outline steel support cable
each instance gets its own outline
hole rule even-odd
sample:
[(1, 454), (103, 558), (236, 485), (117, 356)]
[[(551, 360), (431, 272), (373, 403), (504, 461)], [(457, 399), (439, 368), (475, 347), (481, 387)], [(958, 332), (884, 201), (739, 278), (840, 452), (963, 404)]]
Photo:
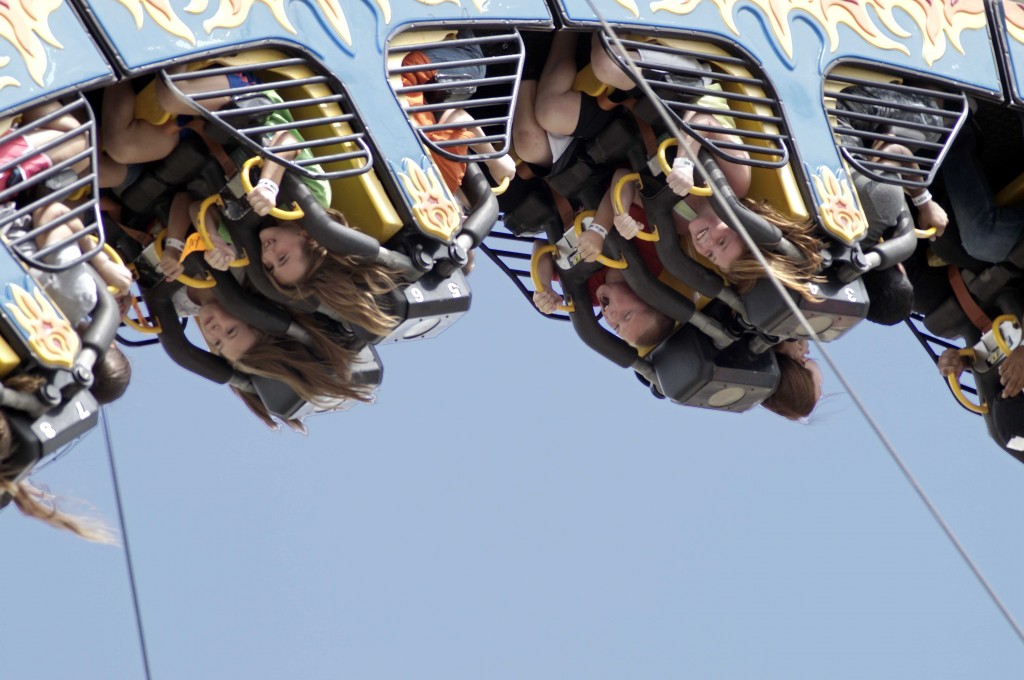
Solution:
[[(942, 516), (857, 393), (825, 348), (819, 337), (768, 265), (767, 261), (740, 221), (735, 216), (730, 205), (724, 205), (731, 224), (741, 236), (749, 250), (765, 270), (774, 287), (792, 313), (798, 318), (805, 333), (813, 342), (860, 412), (927, 509), (951, 542), (1022, 643), (1024, 643), (1024, 632)], [(708, 182), (709, 178), (703, 166), (685, 144), (683, 135), (664, 105), (644, 78), (636, 78), (638, 85), (656, 108), (659, 115), (677, 141), (679, 147), (694, 164), (695, 169), (703, 181)], [(600, 23), (603, 31), (620, 52), (623, 59), (633, 71), (639, 73), (636, 65), (617, 35), (592, 0), (585, 1)]]
[(141, 609), (139, 601), (125, 518), (120, 491), (106, 409), (101, 406), (100, 413), (111, 476), (124, 550), (137, 630), (146, 680), (151, 680), (151, 674), (141, 614)]

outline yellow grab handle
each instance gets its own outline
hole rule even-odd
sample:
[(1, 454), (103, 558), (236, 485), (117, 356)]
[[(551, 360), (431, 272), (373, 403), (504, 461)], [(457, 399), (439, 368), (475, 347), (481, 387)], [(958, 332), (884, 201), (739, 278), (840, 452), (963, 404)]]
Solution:
[[(531, 258), (531, 276), (535, 290), (539, 291), (544, 289), (544, 285), (540, 280), (538, 273), (538, 265), (541, 257), (549, 253), (553, 254), (557, 251), (557, 247), (551, 244), (536, 249)], [(555, 310), (570, 313), (576, 312), (574, 306), (571, 302), (567, 305), (563, 304), (556, 305)]]
[[(596, 261), (607, 267), (615, 269), (625, 269), (629, 266), (625, 259), (614, 260), (600, 254), (596, 257)], [(583, 231), (583, 222), (586, 217), (593, 217), (596, 211), (581, 211), (576, 217), (574, 221), (574, 230), (577, 236), (581, 235)]]
[(987, 403), (983, 401), (979, 404), (972, 403), (963, 393), (957, 376), (952, 374), (947, 377), (948, 384), (954, 396), (963, 407), (975, 414), (984, 415), (988, 413), (988, 407)]
[(937, 230), (934, 226), (924, 230), (919, 229), (915, 229), (915, 234), (918, 239), (929, 239), (935, 236)]
[[(212, 288), (216, 286), (216, 281), (211, 277), (205, 279), (201, 279), (181, 274), (175, 280), (189, 287), (200, 289)], [(163, 241), (166, 234), (166, 229), (162, 229), (157, 235), (154, 244), (156, 255), (158, 259), (162, 258), (163, 252)]]
[(158, 334), (162, 332), (162, 328), (158, 319), (154, 319), (152, 323), (149, 322), (143, 323), (144, 316), (139, 305), (139, 298), (134, 295), (131, 299), (131, 304), (130, 309), (135, 311), (136, 317), (131, 317), (127, 312), (121, 317), (124, 323), (138, 332), (144, 334)]
[[(657, 150), (659, 167), (666, 176), (670, 173), (672, 169), (667, 160), (666, 151), (669, 146), (678, 145), (678, 140), (675, 138), (669, 138), (662, 141)], [(693, 186), (688, 194), (703, 197), (708, 197), (712, 195), (712, 190), (710, 186)]]
[[(259, 156), (254, 156), (246, 161), (243, 165), (240, 176), (243, 188), (247, 194), (253, 190), (253, 186), (250, 179), (249, 174), (250, 169), (255, 166), (263, 166), (263, 159)], [(305, 214), (296, 202), (294, 210), (287, 210), (275, 207), (271, 209), (269, 214), (277, 219), (287, 221), (301, 219)]]
[[(626, 211), (622, 200), (621, 193), (623, 189), (628, 182), (636, 182), (642, 186), (642, 181), (639, 173), (629, 173), (620, 178), (616, 184), (612, 196), (614, 209), (616, 214), (624, 214)], [(652, 225), (650, 233), (642, 230), (637, 233), (636, 238), (640, 240), (654, 242), (660, 239), (656, 226)]]
[(1005, 322), (1009, 322), (1015, 326), (1020, 325), (1018, 320), (1013, 314), (1006, 314), (996, 317), (992, 322), (993, 336), (998, 347), (1003, 353), (1005, 357), (1009, 357), (1012, 351), (1002, 334), (1000, 327), (1001, 323)]
[[(120, 255), (110, 244), (105, 242), (102, 251), (116, 264), (122, 266), (126, 266)], [(122, 291), (115, 286), (107, 285), (107, 290), (111, 293), (115, 295), (129, 292), (127, 291)], [(90, 239), (91, 242), (98, 243), (97, 236), (89, 234), (86, 238)]]
[(507, 189), (511, 181), (511, 177), (505, 177), (497, 187), (491, 187), (494, 195), (502, 195)]
[[(207, 250), (212, 251), (214, 247), (206, 226), (206, 214), (208, 209), (211, 205), (216, 204), (220, 206), (224, 205), (222, 197), (218, 194), (213, 194), (202, 201), (196, 219), (195, 227), (202, 238), (205, 246)], [(248, 266), (249, 261), (248, 257), (244, 255), (232, 261), (228, 266), (232, 268), (243, 267)]]

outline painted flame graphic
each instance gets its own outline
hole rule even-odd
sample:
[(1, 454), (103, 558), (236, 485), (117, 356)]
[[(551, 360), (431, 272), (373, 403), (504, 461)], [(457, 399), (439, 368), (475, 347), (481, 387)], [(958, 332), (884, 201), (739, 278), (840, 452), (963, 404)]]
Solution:
[(1003, 0), (1003, 7), (1006, 20), (1006, 27), (1007, 31), (1012, 38), (1018, 42), (1024, 43), (1024, 5), (1014, 0)]
[[(288, 0), (219, 0), (215, 14), (203, 22), (203, 30), (208, 34), (215, 30), (236, 28), (246, 22), (254, 6), (258, 3), (264, 4), (283, 28), (294, 35), (298, 33), (288, 16), (285, 5)], [(196, 45), (195, 35), (176, 13), (167, 0), (117, 0), (131, 12), (137, 27), (142, 28), (145, 11), (149, 14), (161, 28)], [(315, 0), (323, 16), (346, 46), (352, 44), (351, 30), (339, 0)], [(206, 13), (210, 6), (209, 0), (190, 0), (183, 12), (196, 15)], [(374, 0), (386, 22), (390, 22), (391, 16), (390, 0)]]
[(68, 321), (42, 293), (37, 286), (32, 294), (12, 282), (8, 288), (13, 302), (8, 302), (6, 306), (13, 318), (27, 335), (27, 342), (40, 361), (48, 365), (70, 368), (73, 364), (80, 347), (80, 339)]
[[(793, 58), (793, 37), (790, 25), (790, 15), (796, 11), (808, 14), (826, 30), (833, 53), (840, 42), (838, 27), (844, 24), (870, 44), (880, 49), (895, 50), (910, 55), (907, 46), (889, 37), (881, 28), (900, 38), (907, 38), (911, 36), (896, 19), (895, 10), (901, 10), (909, 16), (920, 30), (923, 38), (922, 56), (929, 66), (945, 54), (947, 42), (963, 54), (960, 36), (963, 31), (986, 27), (984, 0), (867, 0), (860, 2), (845, 0), (745, 0), (761, 10), (778, 42), (788, 57)], [(650, 4), (652, 12), (664, 11), (682, 15), (691, 13), (704, 0), (659, 0)], [(739, 34), (734, 18), (735, 9), (741, 0), (707, 0), (716, 6), (726, 24), (733, 33)], [(627, 8), (632, 0), (616, 0)], [(875, 23), (874, 15), (882, 25)]]
[[(436, 6), (448, 2), (460, 7), (462, 6), (460, 0), (417, 0), (422, 4), (430, 6)], [(487, 0), (472, 0), (474, 6), (476, 7), (477, 11), (482, 13)], [(385, 2), (388, 0), (382, 0)]]
[(438, 176), (436, 169), (432, 167), (425, 171), (410, 158), (402, 160), (406, 171), (398, 173), (412, 202), (412, 211), (423, 231), (430, 235), (449, 242), (461, 226), (461, 210), (450, 196)]
[(130, 11), (135, 22), (137, 30), (142, 28), (144, 17), (144, 11), (165, 31), (182, 38), (195, 45), (196, 39), (192, 31), (178, 16), (167, 0), (120, 0), (118, 1)]
[[(44, 84), (43, 77), (49, 63), (43, 42), (62, 50), (64, 46), (56, 39), (48, 25), (49, 16), (63, 4), (63, 0), (8, 0), (0, 3), (0, 35), (14, 47), (24, 60), (26, 68), (34, 81), (40, 86)], [(11, 77), (4, 77), (0, 82), (0, 88), (10, 85), (21, 85), (18, 81)], [(10, 59), (5, 59), (0, 66), (6, 66)]]
[(818, 212), (825, 229), (850, 244), (864, 235), (867, 228), (867, 221), (855, 198), (848, 179), (839, 179), (830, 168), (822, 166), (812, 178), (818, 202)]

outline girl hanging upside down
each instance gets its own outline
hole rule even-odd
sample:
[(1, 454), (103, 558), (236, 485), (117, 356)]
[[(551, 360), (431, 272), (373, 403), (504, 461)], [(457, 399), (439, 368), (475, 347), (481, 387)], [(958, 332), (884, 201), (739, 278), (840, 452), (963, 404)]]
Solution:
[[(301, 300), (313, 295), (341, 318), (379, 336), (386, 335), (397, 325), (398, 319), (390, 315), (382, 305), (381, 298), (399, 286), (396, 273), (376, 263), (362, 258), (332, 253), (310, 236), (303, 228), (293, 223), (278, 223), (260, 230), (261, 261), (275, 287), (290, 299)], [(336, 222), (347, 226), (344, 216), (330, 209), (330, 214)]]

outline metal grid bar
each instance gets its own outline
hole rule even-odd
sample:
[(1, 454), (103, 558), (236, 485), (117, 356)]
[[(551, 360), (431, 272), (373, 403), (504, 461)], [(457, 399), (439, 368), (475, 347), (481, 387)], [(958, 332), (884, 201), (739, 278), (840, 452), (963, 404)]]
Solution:
[[(959, 348), (959, 346), (951, 342), (928, 333), (923, 326), (924, 316), (915, 312), (905, 323), (928, 354), (932, 361), (937, 364), (940, 352), (935, 350), (935, 345), (943, 349), (952, 348)], [(965, 371), (961, 378), (960, 384), (962, 392), (977, 396), (977, 390), (973, 385), (964, 382), (963, 377), (970, 376), (970, 371)], [(953, 393), (947, 381), (943, 381), (952, 397)], [(961, 406), (970, 413), (974, 413), (958, 401)]]
[[(831, 86), (824, 92), (824, 106), (840, 151), (846, 160), (859, 172), (874, 180), (910, 188), (926, 187), (931, 184), (948, 148), (968, 113), (968, 103), (965, 94), (945, 92), (933, 88), (832, 73), (826, 77)], [(910, 155), (878, 150), (873, 147), (882, 142), (902, 146), (912, 151)]]
[[(20, 138), (25, 139), (28, 146), (21, 155), (0, 166), (0, 172), (9, 171), (13, 174), (0, 192), (0, 231), (12, 251), (29, 267), (48, 272), (64, 271), (89, 260), (103, 249), (105, 240), (97, 209), (99, 195), (96, 152), (96, 125), (93, 113), (85, 98), (80, 95), (45, 115), (15, 127), (4, 138), (5, 144), (12, 144)], [(74, 145), (83, 147), (49, 168), (26, 178), (19, 174), (20, 165), (40, 154), (55, 154), (57, 148)], [(79, 123), (78, 127), (63, 131), (45, 144), (29, 137), (35, 133), (53, 129), (46, 126), (67, 115), (73, 116)], [(44, 223), (33, 223), (37, 211), (65, 201), (74, 196), (78, 203), (62, 214)], [(37, 239), (64, 226), (69, 228), (70, 234), (43, 247), (36, 246)], [(80, 254), (59, 265), (46, 261), (47, 257), (67, 248), (74, 248)]]
[[(692, 67), (676, 62), (666, 64), (642, 58), (634, 58), (643, 78), (674, 116), (677, 126), (697, 139), (714, 154), (729, 161), (757, 167), (774, 168), (783, 167), (789, 162), (788, 135), (777, 99), (767, 79), (759, 76), (758, 67), (746, 58), (701, 52), (634, 40), (622, 40), (623, 46), (630, 51), (640, 50), (691, 59), (701, 65)], [(721, 109), (702, 105), (699, 100), (706, 96), (724, 100), (731, 110), (725, 114), (747, 123), (753, 130), (738, 127), (730, 132), (741, 138), (742, 144), (728, 144), (702, 135), (711, 129), (706, 126), (692, 126), (683, 120), (689, 113), (724, 114)], [(641, 77), (631, 71), (622, 58), (611, 49), (607, 35), (600, 38), (605, 49), (636, 82)], [(721, 67), (740, 67), (752, 76), (724, 72)], [(721, 68), (708, 70), (703, 65), (716, 64)], [(746, 151), (751, 157), (737, 156), (736, 151)], [(750, 94), (750, 90), (763, 92), (765, 96)]]
[[(359, 120), (351, 106), (349, 98), (330, 77), (318, 73), (316, 64), (302, 57), (289, 57), (237, 66), (215, 67), (180, 73), (161, 72), (160, 76), (174, 95), (189, 103), (196, 115), (203, 118), (253, 153), (279, 164), (308, 179), (329, 180), (363, 174), (372, 168), (373, 158)], [(198, 78), (236, 73), (242, 70), (257, 72), (296, 67), (307, 69), (314, 75), (187, 95), (178, 87), (179, 83)], [(265, 114), (264, 118), (276, 112), (290, 112), (296, 109), (329, 103), (338, 105), (341, 113), (331, 116), (319, 115), (313, 120), (296, 120), (288, 124), (244, 126), (238, 119)], [(240, 102), (252, 99), (271, 90), (299, 95), (282, 103), (259, 104), (214, 111), (207, 110), (200, 102), (229, 96)], [(263, 144), (259, 136), (283, 130), (315, 130), (322, 133), (297, 143), (274, 146)], [(322, 97), (305, 96), (300, 89), (309, 85), (325, 85), (332, 90), (330, 95)], [(282, 158), (282, 152), (309, 150), (315, 156), (313, 162)], [(338, 153), (317, 155), (319, 150), (331, 144), (349, 148)], [(352, 167), (334, 170), (315, 166), (347, 161)], [(352, 128), (352, 134), (337, 135), (332, 126), (344, 124)]]
[[(457, 162), (476, 162), (497, 158), (509, 152), (513, 109), (516, 99), (524, 52), (523, 43), (517, 31), (478, 33), (472, 37), (388, 46), (389, 53), (406, 54), (418, 51), (427, 52), (441, 48), (479, 48), (480, 58), (442, 58), (438, 55), (429, 55), (430, 63), (401, 65), (388, 69), (388, 77), (400, 79), (403, 74), (433, 74), (434, 80), (413, 86), (392, 86), (411, 122), (413, 114), (432, 113), (439, 120), (445, 111), (462, 109), (468, 112), (484, 109), (484, 115), (472, 123), (437, 123), (418, 128), (419, 135), (430, 151), (440, 157)], [(470, 127), (480, 127), (485, 135), (472, 141), (481, 143), (490, 142), (496, 150), (491, 153), (478, 153), (467, 147), (464, 153), (456, 153), (452, 148), (466, 145), (466, 141), (434, 141), (438, 137), (445, 139), (446, 134)], [(444, 70), (484, 66), (484, 76), (450, 80), (443, 77)], [(426, 102), (410, 106), (405, 95), (423, 92)], [(489, 53), (484, 49), (497, 50), (506, 47), (510, 50), (502, 53)]]

